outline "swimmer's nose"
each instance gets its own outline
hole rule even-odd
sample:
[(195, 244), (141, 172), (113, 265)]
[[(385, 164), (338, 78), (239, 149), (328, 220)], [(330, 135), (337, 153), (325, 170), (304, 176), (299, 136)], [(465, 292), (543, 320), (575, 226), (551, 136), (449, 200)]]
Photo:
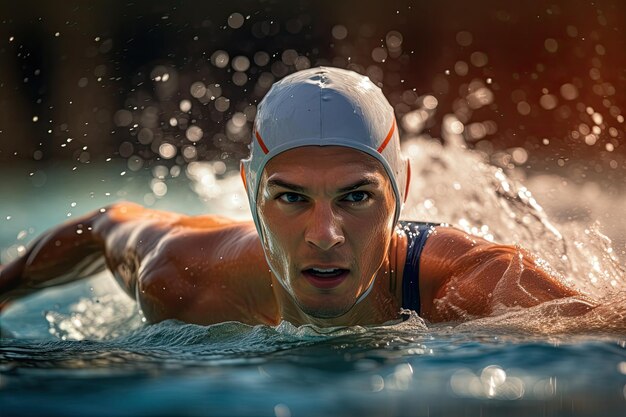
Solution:
[(316, 203), (312, 210), (311, 216), (305, 231), (305, 239), (307, 243), (323, 250), (328, 250), (345, 242), (345, 238), (343, 233), (341, 221), (333, 211), (329, 205)]

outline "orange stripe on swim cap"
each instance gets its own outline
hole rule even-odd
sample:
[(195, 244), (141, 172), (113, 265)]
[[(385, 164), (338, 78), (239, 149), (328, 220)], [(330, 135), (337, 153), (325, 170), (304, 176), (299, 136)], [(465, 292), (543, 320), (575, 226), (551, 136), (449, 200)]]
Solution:
[(244, 187), (245, 188), (247, 189), (247, 183), (245, 175), (244, 167), (243, 163), (240, 163), (240, 173)]
[(395, 131), (396, 125), (395, 117), (393, 117), (392, 121), (392, 125), (388, 133), (383, 142), (377, 150), (380, 153), (384, 150), (393, 135), (394, 131)]
[(269, 151), (261, 137), (259, 133), (255, 129), (255, 135), (260, 146), (264, 153), (268, 155)]

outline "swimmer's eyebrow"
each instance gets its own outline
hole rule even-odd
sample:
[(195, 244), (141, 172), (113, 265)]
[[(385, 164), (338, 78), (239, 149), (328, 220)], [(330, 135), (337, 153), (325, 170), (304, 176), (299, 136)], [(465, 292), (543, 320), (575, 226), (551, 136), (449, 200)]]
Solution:
[(267, 188), (275, 188), (279, 187), (284, 188), (301, 193), (305, 191), (305, 188), (301, 186), (293, 184), (277, 179), (271, 179), (267, 181)]
[[(274, 188), (279, 187), (291, 190), (292, 191), (302, 193), (306, 192), (306, 188), (298, 185), (294, 184), (278, 179), (271, 179), (267, 181), (267, 188)], [(364, 186), (372, 185), (376, 187), (380, 186), (380, 182), (374, 178), (364, 178), (352, 184), (342, 187), (337, 190), (340, 193), (342, 193), (354, 190)]]
[(380, 182), (376, 179), (372, 178), (365, 178), (355, 183), (339, 189), (338, 192), (342, 193), (354, 190), (364, 186), (372, 185), (376, 187), (380, 186)]

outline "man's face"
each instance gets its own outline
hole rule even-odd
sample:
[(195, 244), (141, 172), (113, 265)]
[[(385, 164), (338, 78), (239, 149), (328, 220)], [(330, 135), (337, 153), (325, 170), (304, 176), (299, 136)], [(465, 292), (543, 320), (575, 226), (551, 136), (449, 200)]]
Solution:
[(354, 149), (336, 146), (309, 146), (286, 151), (273, 158), (266, 166), (261, 179), (258, 198), (258, 212), (264, 237), (264, 248), (273, 271), (301, 310), (310, 316), (328, 318), (341, 316), (351, 309), (360, 295), (369, 287), (387, 254), (394, 225), (395, 199), (391, 183), (382, 165), (375, 158)]

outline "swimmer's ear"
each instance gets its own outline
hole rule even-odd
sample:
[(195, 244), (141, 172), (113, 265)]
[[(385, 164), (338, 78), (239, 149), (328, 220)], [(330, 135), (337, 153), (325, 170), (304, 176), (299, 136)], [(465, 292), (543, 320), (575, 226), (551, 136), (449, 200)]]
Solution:
[(247, 193), (247, 185), (244, 168), (243, 161), (241, 161), (240, 164), (240, 173), (243, 184), (246, 191)]
[(406, 171), (407, 175), (405, 193), (404, 198), (404, 202), (406, 202), (408, 195), (410, 187), (411, 175), (411, 168), (410, 161), (411, 160), (407, 159), (407, 167)]

